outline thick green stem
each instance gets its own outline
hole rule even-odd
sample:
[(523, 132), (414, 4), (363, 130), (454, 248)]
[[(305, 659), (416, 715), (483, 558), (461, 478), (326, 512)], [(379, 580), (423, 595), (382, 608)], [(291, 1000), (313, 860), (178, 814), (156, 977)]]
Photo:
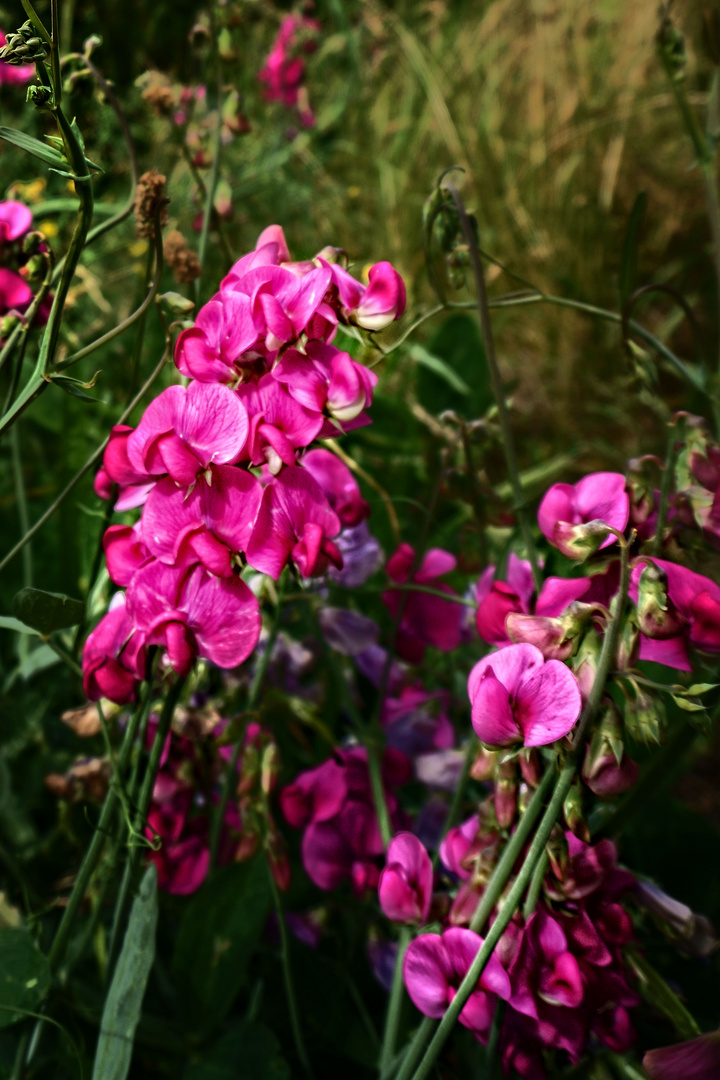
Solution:
[(381, 1074), (386, 1072), (394, 1057), (403, 999), (404, 990), (403, 967), (404, 956), (412, 936), (411, 928), (403, 927), (400, 932), (392, 986), (388, 1005), (382, 1046), (379, 1061), (379, 1066)]
[[(230, 759), (226, 767), (220, 799), (213, 819), (210, 840), (210, 855), (209, 874), (213, 870), (216, 864), (225, 815), (230, 796), (237, 783), (237, 766), (244, 742), (244, 729), (236, 739)], [(260, 655), (247, 698), (246, 711), (251, 711), (257, 703), (278, 634), (285, 584), (286, 571), (281, 576), (278, 583), (277, 603), (264, 651)]]
[[(458, 1017), (489, 961), (496, 946), (518, 907), (541, 859), (553, 828), (562, 811), (563, 803), (574, 780), (579, 757), (587, 728), (594, 717), (603, 694), (618, 640), (627, 597), (629, 578), (628, 546), (623, 537), (617, 533), (621, 548), (621, 573), (616, 605), (612, 620), (606, 629), (594, 682), (577, 726), (568, 757), (522, 866), (487, 935), (454, 998), (441, 1020), (438, 1028), (414, 1076), (414, 1080), (426, 1080)], [(397, 1080), (407, 1080), (402, 1071)]]
[(491, 324), (483, 264), (475, 234), (459, 193), (453, 184), (446, 179), (443, 183), (455, 202), (465, 240), (468, 246), (477, 290), (477, 305), (490, 380), (496, 402), (506, 463), (513, 494), (513, 508), (517, 514), (537, 593), (542, 585), (542, 578), (520, 478), (513, 433), (498, 364)]

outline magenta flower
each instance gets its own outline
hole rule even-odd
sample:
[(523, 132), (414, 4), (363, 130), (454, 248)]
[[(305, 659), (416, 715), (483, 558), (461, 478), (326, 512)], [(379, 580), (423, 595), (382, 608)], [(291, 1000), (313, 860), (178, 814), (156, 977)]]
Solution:
[(281, 808), (289, 824), (296, 828), (305, 828), (311, 821), (327, 821), (338, 814), (348, 794), (346, 771), (341, 764), (331, 758), (314, 769), (305, 771), (299, 775), (295, 782), (282, 789), (280, 796)]
[(538, 1020), (538, 999), (550, 1004), (572, 1009), (577, 1008), (583, 1000), (583, 989), (581, 972), (577, 959), (568, 949), (567, 939), (559, 923), (549, 915), (543, 907), (539, 907), (531, 916), (520, 939), (520, 944), (509, 970), (510, 979), (513, 986), (513, 995), (510, 1001), (512, 1009)]
[(642, 1065), (650, 1080), (715, 1080), (720, 1074), (720, 1031), (714, 1031), (679, 1044), (649, 1051), (644, 1056)]
[(432, 898), (433, 872), (430, 857), (419, 839), (410, 832), (400, 832), (391, 841), (387, 850), (385, 867), (381, 873), (378, 888), (379, 902), (384, 915), (392, 921), (413, 925), (426, 923)]
[(440, 858), (445, 867), (464, 881), (469, 881), (471, 874), (463, 863), (474, 843), (480, 827), (479, 815), (474, 814), (460, 825), (449, 830), (441, 843), (439, 851)]
[(266, 463), (271, 473), (276, 476), (284, 465), (292, 467), (295, 463), (295, 450), (307, 446), (320, 434), (324, 419), (317, 411), (306, 408), (291, 395), (286, 387), (277, 381), (272, 374), (265, 374), (256, 384), (245, 384), (238, 389), (237, 395), (250, 417), (247, 439), (242, 452), (242, 458), (249, 458), (252, 465), (259, 466)]
[(83, 688), (88, 699), (95, 702), (105, 696), (119, 704), (125, 704), (133, 700), (137, 683), (145, 677), (145, 636), (136, 630), (123, 600), (109, 611), (87, 638), (83, 653)]
[(254, 527), (246, 548), (247, 560), (252, 567), (277, 579), (289, 558), (293, 560), (302, 575), (306, 577), (324, 573), (330, 562), (341, 568), (342, 558), (332, 539), (340, 530), (340, 521), (329, 505), (316, 481), (303, 468), (293, 467), (284, 470), (265, 487)]
[[(19, 65), (10, 64), (0, 59), (0, 85), (22, 85), (33, 79), (36, 73), (35, 64)], [(0, 29), (0, 49), (6, 45), (7, 38), (5, 32)]]
[(519, 558), (513, 553), (509, 554), (505, 581), (495, 579), (496, 566), (488, 566), (481, 576), (476, 587), (476, 596), (478, 607), (476, 613), (476, 627), (481, 638), (489, 644), (499, 647), (509, 643), (505, 625), (507, 616), (512, 612), (529, 614), (531, 610), (531, 601), (535, 590), (530, 563)]
[(103, 539), (103, 547), (109, 576), (118, 586), (127, 587), (137, 570), (151, 561), (152, 555), (143, 542), (138, 526), (128, 526), (114, 525), (106, 530)]
[(255, 351), (246, 356), (256, 343), (258, 334), (252, 315), (252, 306), (250, 298), (242, 292), (229, 291), (221, 298), (212, 298), (198, 313), (194, 327), (183, 331), (178, 337), (175, 349), (175, 362), (182, 375), (204, 382), (232, 383), (238, 380), (243, 364), (253, 363), (258, 355)]
[[(14, 200), (0, 201), (0, 257), (3, 253), (3, 248), (19, 240), (32, 226), (32, 213), (24, 204)], [(0, 316), (11, 310), (22, 312), (32, 300), (32, 291), (22, 276), (7, 266), (0, 266)], [(0, 86), (5, 72), (19, 70), (0, 61)], [(0, 39), (5, 37), (0, 30)]]
[[(459, 646), (461, 638), (462, 612), (460, 605), (429, 594), (408, 591), (405, 597), (403, 611), (397, 635), (396, 650), (402, 658), (412, 663), (420, 663), (428, 645), (444, 651), (451, 651)], [(440, 582), (439, 578), (455, 569), (456, 561), (453, 555), (441, 549), (430, 549), (412, 579), (412, 583), (432, 587), (452, 596), (456, 595), (452, 589)], [(415, 557), (414, 548), (403, 542), (388, 561), (387, 570), (392, 581), (400, 585), (408, 582)], [(392, 616), (398, 616), (402, 594), (401, 590), (388, 590), (381, 595)]]
[(372, 331), (380, 330), (401, 316), (405, 310), (406, 296), (403, 279), (389, 262), (380, 262), (371, 267), (368, 272), (369, 283), (358, 306), (351, 313), (352, 320), (363, 328)]
[(583, 558), (598, 547), (603, 548), (614, 542), (615, 537), (611, 535), (605, 537), (599, 545), (589, 540), (589, 548), (585, 546), (588, 530), (584, 528), (589, 523), (601, 522), (621, 532), (626, 528), (629, 517), (629, 498), (625, 489), (625, 477), (620, 474), (600, 472), (588, 475), (574, 485), (558, 483), (552, 486), (545, 495), (538, 510), (538, 522), (542, 532), (550, 542), (570, 558)]
[(254, 476), (242, 469), (228, 465), (212, 465), (188, 494), (169, 477), (159, 481), (149, 496), (143, 512), (141, 532), (148, 549), (157, 559), (171, 566), (188, 567), (199, 561), (211, 573), (229, 579), (233, 573), (233, 557), (246, 549), (262, 497), (262, 486)]
[[(425, 934), (413, 939), (406, 952), (403, 967), (405, 984), (411, 1000), (424, 1015), (436, 1018), (442, 1017), (455, 995), (483, 942), (480, 936), (467, 929), (452, 927), (441, 934)], [(494, 953), (479, 979), (478, 986), (470, 995), (459, 1016), (459, 1021), (482, 1041), (486, 1040), (491, 1026), (496, 996), (507, 1001), (511, 995), (510, 979)]]
[(220, 292), (216, 298), (223, 302), (235, 292), (249, 297), (256, 331), (268, 352), (273, 353), (283, 346), (295, 343), (318, 312), (324, 310), (324, 298), (333, 277), (329, 265), (320, 265), (300, 275), (285, 266), (257, 265), (239, 275), (235, 267), (221, 284)]
[(370, 514), (370, 508), (362, 496), (358, 485), (348, 467), (331, 451), (323, 449), (312, 449), (303, 456), (300, 463), (314, 478), (322, 489), (332, 508), (338, 516), (343, 528), (356, 526)]
[(639, 603), (639, 615), (641, 630), (640, 659), (654, 661), (680, 670), (691, 671), (691, 666), (687, 652), (687, 645), (709, 653), (720, 653), (720, 587), (710, 579), (679, 565), (665, 560), (654, 558), (651, 563), (667, 577), (667, 608), (660, 613), (645, 606), (639, 594), (642, 588), (641, 578), (645, 570), (645, 563), (637, 563), (632, 572), (629, 592), (632, 599)]
[(312, 126), (316, 120), (307, 102), (307, 95), (303, 86), (305, 63), (301, 56), (296, 55), (297, 51), (311, 52), (315, 47), (315, 39), (321, 29), (319, 21), (296, 14), (291, 14), (284, 17), (272, 47), (258, 76), (259, 80), (265, 84), (264, 96), (266, 100), (278, 102), (288, 108), (297, 107), (300, 119), (304, 126)]
[(273, 368), (273, 377), (286, 386), (290, 394), (307, 409), (324, 413), (330, 418), (321, 434), (328, 437), (337, 434), (337, 425), (331, 422), (343, 425), (343, 430), (350, 430), (370, 422), (363, 410), (372, 404), (372, 393), (377, 381), (375, 373), (352, 359), (349, 354), (321, 341), (308, 341), (305, 353), (289, 348)]
[(581, 696), (577, 681), (571, 671), (559, 660), (545, 661), (539, 649), (528, 644), (510, 646), (480, 660), (470, 672), (468, 690), (472, 706), (472, 725), (480, 740), (490, 747), (511, 746), (521, 742), (526, 746), (547, 745), (567, 735), (574, 726), (581, 711)]
[(178, 674), (187, 676), (196, 657), (209, 659), (219, 667), (232, 668), (242, 663), (254, 649), (259, 637), (261, 622), (257, 600), (248, 587), (237, 577), (219, 578), (209, 574), (203, 567), (197, 566), (188, 574), (152, 561), (136, 573), (128, 589), (127, 598), (128, 611), (134, 623), (143, 633), (148, 644), (162, 645), (167, 649), (171, 665)]
[(127, 454), (130, 464), (136, 471), (156, 477), (167, 474), (177, 483), (186, 487), (195, 482), (198, 475), (212, 464), (229, 464), (238, 460), (249, 430), (248, 414), (238, 396), (224, 385), (192, 382), (189, 387), (171, 386), (150, 403), (137, 428), (127, 438)]
[(127, 450), (128, 440), (134, 429), (126, 425), (116, 425), (111, 430), (108, 445), (105, 450), (103, 460), (103, 468), (99, 471), (95, 486), (96, 492), (100, 497), (110, 498), (112, 484), (117, 484), (119, 488), (118, 498), (115, 504), (115, 510), (124, 511), (142, 505), (156, 482), (155, 478), (146, 471), (136, 469), (129, 460)]

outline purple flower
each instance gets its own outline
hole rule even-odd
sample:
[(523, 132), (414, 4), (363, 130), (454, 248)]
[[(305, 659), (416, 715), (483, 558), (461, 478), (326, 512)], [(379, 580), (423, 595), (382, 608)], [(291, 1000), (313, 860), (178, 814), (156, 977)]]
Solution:
[(333, 452), (323, 449), (313, 449), (302, 457), (301, 464), (316, 480), (328, 499), (332, 508), (337, 514), (344, 528), (356, 526), (369, 515), (370, 509), (367, 503), (362, 497), (359, 487), (348, 467)]
[[(654, 661), (680, 670), (691, 671), (691, 666), (687, 653), (687, 645), (711, 653), (720, 653), (720, 587), (710, 579), (674, 563), (655, 558), (647, 570), (644, 563), (638, 563), (632, 571), (629, 594), (638, 604), (638, 614), (641, 630), (640, 659)], [(651, 603), (649, 591), (642, 588), (655, 567), (667, 581), (663, 589), (666, 599), (660, 598), (661, 609)]]
[(344, 562), (341, 570), (331, 566), (328, 571), (330, 579), (336, 584), (348, 589), (356, 588), (363, 584), (383, 565), (384, 553), (379, 542), (370, 532), (366, 520), (357, 525), (343, 529), (334, 540)]
[(649, 1051), (644, 1056), (642, 1065), (650, 1080), (716, 1080), (720, 1073), (720, 1031), (714, 1031), (679, 1044)]
[(526, 746), (540, 746), (554, 742), (568, 734), (575, 724), (581, 709), (581, 696), (577, 681), (571, 671), (558, 660), (545, 661), (539, 649), (528, 643), (508, 647), (480, 660), (471, 671), (468, 682), (468, 690), (472, 706), (472, 725), (480, 740), (490, 747), (511, 746), (521, 742)]
[[(484, 941), (480, 936), (467, 929), (452, 927), (440, 935), (432, 934), (421, 935), (412, 941), (406, 951), (403, 968), (405, 984), (411, 1000), (424, 1015), (436, 1018), (443, 1016), (462, 982)], [(485, 1040), (490, 1030), (496, 997), (508, 1001), (511, 995), (510, 979), (494, 953), (479, 979), (478, 986), (470, 995), (459, 1016), (460, 1023), (471, 1030), (481, 1041)]]
[(430, 857), (419, 839), (410, 832), (400, 832), (391, 841), (387, 850), (385, 867), (381, 873), (378, 889), (379, 902), (384, 915), (390, 920), (412, 925), (426, 923), (432, 898), (433, 872)]

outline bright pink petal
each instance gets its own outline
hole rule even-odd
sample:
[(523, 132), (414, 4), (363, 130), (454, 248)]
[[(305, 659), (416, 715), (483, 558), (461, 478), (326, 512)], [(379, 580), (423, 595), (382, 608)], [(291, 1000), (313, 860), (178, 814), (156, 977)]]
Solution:
[(471, 699), (472, 705), (471, 720), (474, 731), (484, 744), (491, 746), (510, 746), (522, 739), (522, 732), (514, 716), (507, 688), (495, 677), (492, 667), (486, 667), (482, 678), (477, 682)]
[(7, 310), (16, 308), (21, 309), (28, 305), (32, 299), (32, 291), (22, 277), (6, 267), (0, 267), (0, 309), (3, 313)]
[(543, 666), (544, 659), (539, 649), (529, 644), (519, 644), (508, 647), (484, 657), (472, 668), (468, 681), (468, 692), (472, 702), (475, 695), (477, 686), (488, 667), (492, 667), (495, 678), (499, 680), (511, 696), (515, 696), (522, 679)]
[(408, 994), (415, 1005), (424, 1015), (436, 1018), (443, 1016), (448, 1004), (448, 989), (452, 971), (442, 939), (438, 934), (423, 934), (411, 941), (406, 951), (403, 966), (404, 981)]
[(223, 385), (192, 382), (187, 390), (183, 411), (175, 430), (197, 456), (203, 465), (230, 463), (236, 461), (246, 440), (249, 426), (247, 412), (236, 394)]
[(551, 486), (541, 501), (538, 511), (538, 523), (541, 531), (548, 540), (552, 541), (555, 524), (559, 521), (574, 522), (574, 509), (573, 504), (574, 488), (571, 484), (559, 483)]
[(582, 703), (580, 690), (574, 675), (560, 660), (550, 660), (523, 680), (517, 694), (515, 715), (524, 735), (525, 746), (539, 746), (551, 743), (565, 736), (574, 726), (580, 714)]
[(210, 660), (221, 668), (232, 668), (242, 663), (255, 648), (260, 634), (261, 622), (258, 601), (247, 585), (238, 578), (222, 579), (211, 575), (198, 566), (186, 579), (181, 595), (181, 605), (187, 612), (188, 623), (196, 637), (199, 655)]

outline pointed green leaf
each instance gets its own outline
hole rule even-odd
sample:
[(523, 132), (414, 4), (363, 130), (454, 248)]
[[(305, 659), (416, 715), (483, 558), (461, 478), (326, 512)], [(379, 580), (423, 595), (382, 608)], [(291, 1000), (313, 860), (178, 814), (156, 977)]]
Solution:
[(123, 946), (105, 1002), (93, 1071), (93, 1080), (125, 1080), (130, 1069), (135, 1031), (140, 1018), (147, 981), (155, 957), (155, 940), (158, 916), (157, 869), (152, 863), (146, 870), (131, 910)]
[(703, 711), (705, 707), (702, 702), (686, 697), (673, 694), (671, 696), (673, 700), (678, 706), (681, 709), (688, 712), (696, 712)]
[(673, 1025), (681, 1038), (690, 1039), (700, 1034), (700, 1029), (695, 1020), (675, 993), (663, 978), (648, 962), (644, 957), (631, 950), (628, 954), (628, 959), (638, 978), (640, 993), (650, 1005), (665, 1015)]
[(623, 248), (619, 280), (621, 305), (624, 305), (629, 299), (636, 287), (638, 253), (641, 233), (647, 206), (647, 193), (643, 191), (639, 193), (635, 200), (628, 222)]
[(84, 603), (61, 594), (52, 593), (37, 589), (26, 587), (16, 594), (13, 600), (13, 610), (16, 617), (24, 623), (37, 630), (45, 637), (53, 631), (77, 625), (83, 619), (85, 607)]
[(0, 629), (5, 629), (30, 635), (39, 636), (39, 632), (35, 629), (15, 618), (10, 616), (0, 616)]
[(409, 348), (409, 353), (416, 362), (424, 366), (444, 380), (453, 390), (466, 396), (470, 395), (471, 391), (466, 382), (442, 359), (432, 354), (422, 346), (416, 343)]
[(0, 126), (0, 138), (36, 157), (48, 164), (59, 168), (68, 166), (64, 156), (44, 143), (18, 130)]
[(47, 959), (37, 948), (30, 934), (25, 928), (2, 926), (0, 930), (0, 1029), (24, 1018), (24, 1013), (36, 1010), (48, 991), (50, 984), (50, 971)]
[(688, 695), (697, 697), (712, 690), (717, 688), (720, 684), (702, 683), (694, 684), (687, 688), (686, 692)]

